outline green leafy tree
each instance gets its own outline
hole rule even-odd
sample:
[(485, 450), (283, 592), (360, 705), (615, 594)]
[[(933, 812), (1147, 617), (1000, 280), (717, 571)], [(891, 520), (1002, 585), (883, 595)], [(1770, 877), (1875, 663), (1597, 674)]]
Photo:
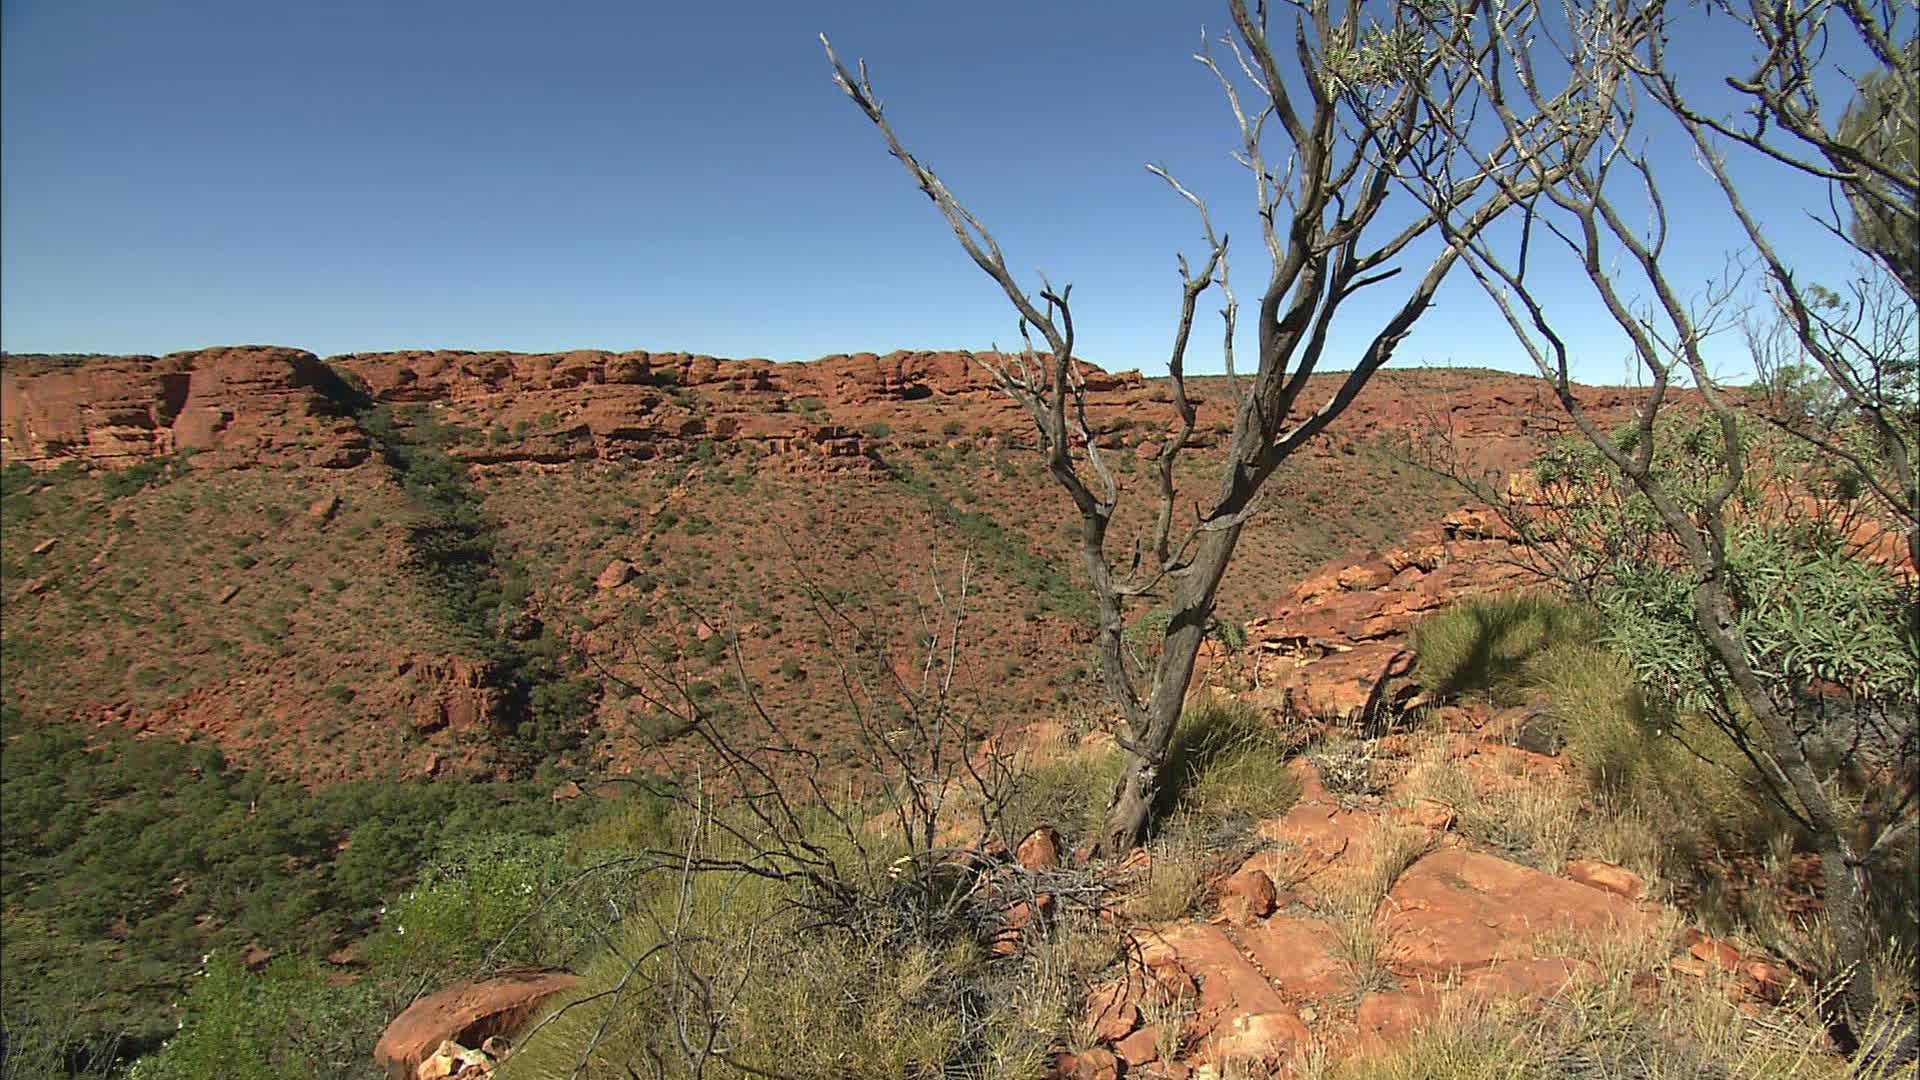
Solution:
[[(1844, 520), (1825, 530), (1800, 521), (1852, 505), (1905, 533), (1907, 562), (1920, 572), (1920, 486), (1916, 486), (1911, 403), (1897, 396), (1919, 289), (1914, 250), (1874, 250), (1848, 306), (1861, 321), (1837, 318), (1783, 256), (1745, 199), (1725, 156), (1726, 143), (1752, 150), (1755, 168), (1791, 168), (1828, 180), (1845, 197), (1912, 221), (1915, 185), (1911, 156), (1871, 159), (1827, 127), (1816, 90), (1824, 75), (1842, 75), (1828, 46), (1844, 33), (1909, 85), (1915, 74), (1895, 42), (1912, 34), (1913, 6), (1760, 0), (1722, 8), (1752, 32), (1758, 60), (1750, 73), (1702, 73), (1749, 98), (1744, 121), (1724, 121), (1693, 106), (1686, 83), (1700, 65), (1668, 57), (1666, 26), (1638, 45), (1637, 80), (1678, 122), (1748, 241), (1797, 355), (1810, 357), (1846, 398), (1827, 433), (1798, 428), (1798, 442), (1815, 459), (1790, 469), (1794, 451), (1758, 451), (1738, 404), (1716, 381), (1703, 345), (1726, 321), (1741, 275), (1690, 281), (1669, 255), (1691, 223), (1668, 214), (1659, 179), (1670, 166), (1633, 131), (1638, 113), (1622, 88), (1596, 87), (1591, 102), (1608, 115), (1602, 146), (1544, 189), (1510, 251), (1469, 239), (1468, 264), (1615, 483), (1614, 503), (1639, 509), (1645, 532), (1595, 579), (1597, 592), (1619, 591), (1612, 609), (1641, 672), (1671, 695), (1690, 700), (1745, 749), (1767, 793), (1819, 858), (1825, 913), (1839, 963), (1816, 974), (1828, 989), (1828, 1020), (1844, 1050), (1911, 1058), (1920, 1026), (1888, 1038), (1871, 1026), (1878, 1009), (1868, 962), (1876, 943), (1874, 881), (1910, 866), (1920, 820), (1920, 718), (1910, 680), (1897, 692), (1861, 674), (1861, 666), (1910, 671), (1920, 623), (1913, 578), (1890, 584), (1867, 565)], [(1572, 391), (1564, 287), (1541, 284), (1555, 252), (1565, 251), (1649, 382), (1626, 430), (1604, 431)], [(1698, 422), (1684, 426), (1685, 461), (1663, 450), (1662, 412), (1688, 391)], [(1768, 495), (1759, 479), (1778, 466), (1789, 483)], [(1858, 251), (1842, 220), (1828, 221), (1833, 236)], [(1828, 479), (1848, 474), (1867, 505)], [(1525, 162), (1518, 175), (1542, 179), (1544, 163)], [(1913, 926), (1910, 898), (1891, 926)], [(1509, 137), (1525, 130), (1502, 115)]]
[(1914, 177), (1920, 174), (1920, 62), (1920, 39), (1909, 39), (1894, 63), (1881, 65), (1862, 76), (1834, 134), (1838, 142), (1862, 161), (1861, 180), (1845, 192), (1853, 215), (1850, 233), (1858, 246), (1881, 257), (1891, 268), (1911, 274), (1916, 251), (1920, 251), (1920, 228), (1916, 228)]

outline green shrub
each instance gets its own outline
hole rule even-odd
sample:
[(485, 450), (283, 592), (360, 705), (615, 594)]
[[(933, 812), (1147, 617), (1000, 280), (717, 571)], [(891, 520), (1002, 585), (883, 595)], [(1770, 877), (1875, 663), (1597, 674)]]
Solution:
[(131, 495), (149, 486), (166, 482), (185, 472), (187, 468), (187, 459), (185, 455), (159, 457), (138, 463), (125, 469), (102, 473), (101, 486), (108, 498), (117, 500)]
[(404, 973), (435, 971), (464, 974), (491, 968), (533, 965), (569, 966), (581, 963), (602, 944), (601, 935), (624, 916), (638, 883), (631, 873), (609, 870), (575, 881), (583, 868), (571, 856), (572, 842), (560, 838), (505, 832), (453, 839), (434, 857), (413, 887), (388, 905), (380, 929), (365, 948), (365, 958), (375, 968)]
[(1605, 647), (1563, 642), (1539, 653), (1525, 666), (1524, 681), (1544, 694), (1549, 713), (1566, 750), (1604, 813), (1655, 822), (1659, 849), (1665, 850), (1663, 876), (1674, 877), (1722, 843), (1752, 848), (1775, 823), (1758, 793), (1760, 781), (1732, 738), (1716, 725), (1681, 715), (1644, 692), (1627, 661)]
[[(578, 1075), (619, 1077), (644, 1067), (649, 1075), (692, 1076), (673, 1034), (684, 1019), (703, 1041), (709, 1024), (739, 1072), (752, 1069), (784, 1076), (861, 1078), (1034, 1077), (1044, 1072), (1052, 1047), (1066, 1040), (1078, 1002), (1069, 931), (1058, 930), (1011, 961), (995, 961), (981, 944), (966, 934), (929, 940), (893, 935), (882, 923), (822, 926), (797, 900), (796, 886), (754, 876), (705, 873), (667, 879), (643, 897), (642, 908), (612, 935), (607, 950), (583, 969), (583, 984), (560, 1003), (573, 1005), (527, 1035), (499, 1072), (500, 1080), (541, 1080)], [(732, 845), (701, 840), (691, 849), (704, 857), (726, 856)]]
[(1059, 830), (1070, 844), (1088, 841), (1095, 836), (1123, 764), (1120, 754), (1110, 749), (1074, 751), (1066, 756), (1034, 763), (1012, 778), (1010, 791), (1001, 812), (1001, 828), (1007, 843), (1015, 844), (1034, 829), (1047, 824)]
[(218, 950), (209, 959), (202, 973), (190, 980), (180, 1030), (158, 1053), (139, 1060), (128, 1073), (128, 1080), (192, 1080), (220, 1075), (265, 1080), (360, 1077), (386, 1011), (370, 983), (335, 987), (317, 962), (299, 957), (276, 958), (259, 974), (250, 973), (231, 950)]

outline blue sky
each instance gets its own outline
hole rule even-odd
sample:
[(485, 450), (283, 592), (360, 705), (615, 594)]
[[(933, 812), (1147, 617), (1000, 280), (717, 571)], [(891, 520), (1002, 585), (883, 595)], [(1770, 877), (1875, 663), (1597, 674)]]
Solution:
[[(1196, 219), (1142, 165), (1161, 161), (1209, 200), (1233, 242), (1245, 323), (1267, 272), (1251, 212), (1251, 179), (1227, 158), (1236, 136), (1211, 75), (1189, 59), (1203, 26), (1226, 28), (1225, 4), (803, 3), (332, 3), (6, 1), (0, 59), (0, 346), (9, 351), (161, 352), (212, 344), (270, 341), (326, 353), (397, 348), (639, 348), (798, 360), (843, 351), (986, 346), (1015, 340), (1009, 309), (830, 78), (815, 34), (827, 30), (844, 57), (864, 56), (900, 133), (995, 230), (1016, 270), (1073, 282), (1081, 355), (1109, 367), (1162, 371), (1178, 294), (1173, 251), (1199, 249)], [(1462, 270), (1400, 350), (1398, 364), (1525, 366), (1505, 327)], [(1737, 242), (1684, 154), (1668, 170), (1680, 256), (1704, 274)], [(1832, 250), (1801, 211), (1825, 203), (1819, 186), (1781, 181), (1776, 171), (1752, 193), (1790, 251)], [(1577, 289), (1558, 306), (1583, 344), (1578, 377), (1619, 382), (1624, 358)], [(1348, 367), (1394, 296), (1354, 300), (1323, 367)], [(1748, 50), (1724, 18), (1691, 29), (1686, 49), (1706, 69), (1744, 59)], [(1218, 326), (1208, 302), (1189, 366), (1219, 370)], [(1809, 271), (1828, 279), (1845, 267), (1832, 258)]]

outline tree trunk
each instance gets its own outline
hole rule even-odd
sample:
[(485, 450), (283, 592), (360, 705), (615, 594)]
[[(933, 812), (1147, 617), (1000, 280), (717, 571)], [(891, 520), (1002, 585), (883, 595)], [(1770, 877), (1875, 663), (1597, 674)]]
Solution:
[[(1166, 778), (1162, 770), (1180, 719), (1202, 641), (1214, 611), (1218, 590), (1239, 539), (1242, 527), (1234, 526), (1204, 535), (1187, 573), (1177, 584), (1170, 599), (1170, 617), (1155, 666), (1151, 693), (1138, 720), (1130, 722), (1121, 778), (1115, 787), (1095, 849), (1095, 853), (1114, 857), (1143, 843), (1151, 824), (1152, 812)], [(1118, 662), (1117, 650), (1106, 653), (1104, 663)]]
[(1814, 845), (1821, 862), (1823, 903), (1837, 956), (1844, 966), (1842, 986), (1827, 1010), (1828, 1031), (1840, 1052), (1851, 1057), (1859, 1047), (1868, 1020), (1874, 1014), (1874, 996), (1870, 962), (1865, 889), (1851, 864), (1841, 837), (1819, 836)]
[(1115, 786), (1097, 844), (1097, 850), (1103, 854), (1114, 855), (1127, 851), (1138, 845), (1145, 835), (1149, 826), (1159, 780), (1157, 767), (1138, 754), (1127, 753), (1121, 776)]
[(1745, 642), (1735, 626), (1733, 604), (1722, 584), (1725, 558), (1717, 555), (1715, 571), (1704, 574), (1695, 594), (1695, 621), (1752, 717), (1765, 735), (1780, 776), (1796, 798), (1821, 863), (1823, 903), (1838, 960), (1843, 967), (1842, 985), (1826, 1006), (1826, 1021), (1838, 1049), (1851, 1056), (1874, 1009), (1864, 868), (1857, 869), (1845, 825), (1829, 799), (1792, 723), (1782, 714), (1747, 661)]

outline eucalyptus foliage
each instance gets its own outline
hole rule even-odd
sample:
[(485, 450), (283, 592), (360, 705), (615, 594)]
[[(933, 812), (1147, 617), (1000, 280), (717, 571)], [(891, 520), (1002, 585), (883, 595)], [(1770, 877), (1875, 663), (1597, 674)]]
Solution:
[[(1784, 707), (1811, 689), (1842, 693), (1856, 702), (1907, 708), (1920, 701), (1920, 648), (1905, 621), (1914, 586), (1889, 567), (1862, 557), (1845, 526), (1875, 519), (1868, 498), (1838, 475), (1827, 476), (1790, 441), (1756, 428), (1741, 431), (1746, 475), (1729, 508), (1724, 541), (1736, 622), (1749, 662)], [(1549, 495), (1549, 509), (1538, 535), (1557, 544), (1588, 583), (1591, 600), (1605, 616), (1604, 640), (1628, 659), (1644, 686), (1686, 712), (1726, 716), (1730, 697), (1717, 662), (1694, 622), (1694, 570), (1672, 540), (1647, 497), (1584, 440), (1567, 440), (1536, 464), (1535, 478)], [(1716, 423), (1703, 416), (1673, 415), (1654, 428), (1654, 469), (1683, 508), (1694, 514), (1727, 465)], [(1629, 450), (1643, 435), (1629, 427), (1613, 437)]]

